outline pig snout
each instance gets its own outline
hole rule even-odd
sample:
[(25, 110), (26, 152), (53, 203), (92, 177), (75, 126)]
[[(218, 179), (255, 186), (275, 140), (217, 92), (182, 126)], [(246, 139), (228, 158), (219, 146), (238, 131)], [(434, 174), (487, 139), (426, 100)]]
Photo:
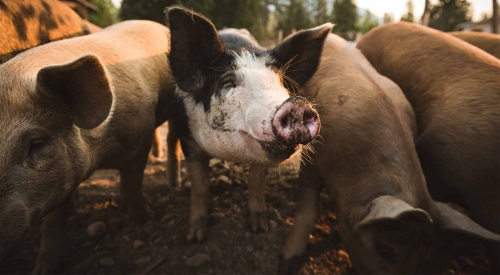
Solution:
[(320, 128), (320, 119), (317, 112), (305, 98), (296, 96), (298, 97), (289, 97), (277, 110), (272, 120), (272, 128), (276, 137), (286, 144), (290, 145), (297, 144), (306, 144), (310, 142), (318, 135)]

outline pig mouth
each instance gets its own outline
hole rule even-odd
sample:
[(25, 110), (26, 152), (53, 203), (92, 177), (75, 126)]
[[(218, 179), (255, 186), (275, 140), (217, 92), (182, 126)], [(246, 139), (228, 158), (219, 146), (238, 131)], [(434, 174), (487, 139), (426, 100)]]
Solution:
[(270, 160), (275, 163), (278, 164), (286, 160), (292, 156), (296, 151), (300, 149), (300, 144), (291, 145), (287, 145), (280, 142), (269, 142), (259, 141), (260, 144), (264, 151), (267, 155)]

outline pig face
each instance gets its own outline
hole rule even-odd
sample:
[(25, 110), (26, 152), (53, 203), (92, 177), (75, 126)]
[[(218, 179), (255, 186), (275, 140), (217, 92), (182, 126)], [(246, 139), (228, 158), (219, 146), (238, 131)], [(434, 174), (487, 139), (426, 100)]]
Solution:
[(67, 64), (48, 66), (30, 71), (29, 64), (16, 58), (0, 66), (0, 118), (0, 207), (0, 256), (5, 255), (22, 237), (26, 229), (34, 222), (47, 214), (68, 197), (71, 192), (86, 175), (85, 167), (91, 158), (86, 151), (80, 132), (100, 126), (107, 118), (111, 110), (113, 98), (104, 68), (95, 56), (87, 55)]
[(319, 115), (306, 99), (290, 95), (291, 91), (299, 89), (314, 73), (318, 65), (324, 39), (331, 29), (333, 24), (326, 24), (316, 28), (300, 32), (285, 41), (272, 50), (265, 50), (259, 46), (251, 36), (238, 30), (225, 30), (219, 35), (210, 21), (202, 16), (180, 8), (169, 8), (167, 12), (167, 20), (171, 33), (171, 51), (168, 57), (172, 73), (178, 86), (176, 93), (183, 103), (190, 134), (201, 148), (213, 156), (240, 162), (257, 162), (267, 164), (276, 164), (285, 160), (318, 135), (320, 128)]

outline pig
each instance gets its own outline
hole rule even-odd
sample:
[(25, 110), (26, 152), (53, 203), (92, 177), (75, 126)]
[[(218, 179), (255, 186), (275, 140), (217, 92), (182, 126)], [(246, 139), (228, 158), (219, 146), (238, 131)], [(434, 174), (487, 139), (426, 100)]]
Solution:
[[(219, 34), (212, 23), (204, 16), (180, 7), (171, 7), (166, 9), (166, 20), (171, 32), (171, 51), (168, 57), (171, 71), (177, 85), (176, 94), (178, 101), (173, 107), (174, 123), (186, 160), (191, 182), (191, 196), (190, 225), (187, 235), (187, 242), (203, 241), (207, 234), (208, 210), (209, 176), (208, 164), (210, 156), (237, 162), (252, 163), (258, 166), (265, 165), (274, 165), (299, 155), (302, 147), (310, 142), (318, 135), (320, 128), (320, 119), (316, 111), (307, 100), (299, 96), (291, 96), (290, 92), (302, 86), (316, 70), (324, 39), (333, 26), (329, 23), (312, 29), (299, 32), (271, 50), (265, 50), (247, 35), (240, 32), (230, 31)], [(249, 182), (250, 197), (258, 196), (249, 203), (250, 211), (255, 221), (260, 221), (264, 207), (263, 200), (263, 188), (251, 185), (264, 183), (259, 176), (255, 174), (256, 180)]]
[[(57, 0), (0, 0), (0, 65), (19, 53), (36, 46), (50, 42), (62, 39), (85, 35), (91, 33), (88, 23), (81, 19), (71, 8)], [(96, 32), (99, 28), (91, 28)]]
[(357, 46), (379, 72), (399, 85), (415, 111), (418, 129), (416, 147), (431, 195), (436, 200), (454, 202), (466, 208), (470, 213), (473, 220), (492, 232), (500, 233), (500, 83), (500, 60), (475, 47), (452, 36), (429, 28), (406, 23), (384, 25), (371, 31)]
[(339, 233), (355, 269), (361, 274), (410, 274), (423, 267), (429, 252), (447, 242), (459, 243), (460, 239), (475, 240), (494, 245), (500, 244), (500, 236), (486, 230), (465, 216), (442, 203), (434, 202), (428, 192), (413, 140), (416, 134), (416, 123), (412, 108), (400, 89), (394, 82), (376, 72), (361, 52), (337, 35), (329, 34), (325, 41), (320, 63), (317, 71), (304, 87), (304, 93), (315, 106), (322, 119), (321, 141), (312, 145), (315, 153), (311, 155), (311, 162), (304, 162), (300, 168), (297, 210), (292, 230), (285, 242), (279, 267), (282, 274), (295, 274), (299, 272), (308, 239), (318, 217), (318, 201), (320, 192), (324, 187), (333, 201), (338, 223)]
[(41, 245), (34, 273), (45, 274), (61, 271), (65, 253), (64, 226), (71, 192), (96, 169), (118, 169), (121, 174), (120, 192), (132, 217), (139, 222), (154, 217), (142, 192), (142, 178), (155, 128), (170, 118), (170, 110), (166, 107), (173, 98), (175, 87), (170, 71), (166, 54), (169, 50), (169, 30), (163, 25), (148, 21), (126, 21), (90, 35), (50, 43), (25, 51), (0, 66), (0, 141), (0, 236), (0, 253), (3, 257), (21, 240), (26, 229), (43, 216)]
[(496, 34), (489, 33), (473, 32), (450, 32), (449, 34), (454, 36), (481, 49), (486, 52), (494, 56), (498, 59), (500, 59), (500, 35)]

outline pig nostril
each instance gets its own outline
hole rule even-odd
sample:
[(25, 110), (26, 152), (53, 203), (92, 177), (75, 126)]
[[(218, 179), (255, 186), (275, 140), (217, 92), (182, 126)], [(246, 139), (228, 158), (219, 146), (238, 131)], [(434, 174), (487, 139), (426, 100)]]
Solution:
[(287, 128), (289, 124), (289, 120), (287, 116), (285, 116), (285, 117), (281, 119), (281, 125), (283, 128)]
[(314, 122), (315, 118), (315, 117), (314, 113), (306, 111), (303, 115), (303, 119), (304, 125), (307, 125), (313, 122)]

